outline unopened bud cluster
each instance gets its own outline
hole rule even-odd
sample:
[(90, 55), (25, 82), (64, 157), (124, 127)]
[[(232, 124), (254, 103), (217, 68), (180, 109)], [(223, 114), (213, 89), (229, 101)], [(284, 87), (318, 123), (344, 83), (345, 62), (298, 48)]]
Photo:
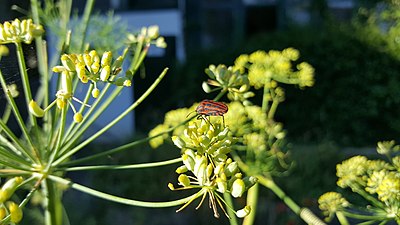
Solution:
[(143, 43), (148, 45), (153, 44), (157, 47), (162, 48), (166, 48), (167, 46), (164, 37), (160, 36), (159, 33), (159, 28), (156, 24), (152, 26), (146, 27), (141, 28), (140, 32), (137, 35), (131, 34), (128, 35), (128, 42), (133, 44), (136, 43)]
[[(219, 193), (230, 193), (234, 198), (241, 197), (245, 191), (257, 182), (256, 178), (252, 177), (244, 177), (240, 171), (237, 162), (234, 162), (227, 154), (231, 151), (231, 147), (237, 140), (229, 136), (229, 129), (218, 124), (211, 124), (203, 119), (200, 124), (192, 121), (184, 131), (184, 136), (173, 136), (172, 139), (175, 145), (182, 150), (182, 160), (184, 165), (177, 168), (176, 172), (180, 174), (178, 178), (179, 184), (183, 189), (194, 188), (200, 188), (210, 194), (210, 201), (220, 201), (213, 196)], [(218, 215), (215, 208), (213, 208), (215, 217)], [(170, 189), (175, 189), (171, 183)], [(240, 216), (246, 216), (241, 213)], [(248, 213), (250, 212), (247, 206)]]
[(44, 29), (41, 25), (37, 25), (32, 22), (32, 19), (27, 19), (20, 21), (19, 19), (15, 19), (15, 20), (9, 22), (9, 21), (5, 22), (2, 24), (0, 24), (0, 44), (12, 43), (23, 42), (27, 44), (29, 44), (32, 42), (33, 38), (41, 35), (44, 33)]
[[(249, 91), (250, 87), (249, 80), (247, 74), (244, 74), (237, 70), (232, 67), (227, 67), (223, 65), (214, 66), (216, 65), (210, 65), (205, 71), (207, 75), (208, 75), (210, 79), (202, 84), (203, 89), (207, 94), (215, 90), (219, 90), (228, 91), (228, 98), (234, 101), (244, 101), (249, 98), (254, 96), (253, 92)], [(216, 87), (213, 90), (212, 86)]]
[(24, 179), (21, 177), (15, 177), (6, 181), (3, 185), (0, 190), (0, 221), (4, 219), (7, 216), (9, 216), (11, 222), (14, 223), (18, 223), (22, 220), (23, 214), (22, 210), (19, 206), (19, 205), (12, 201), (10, 201), (10, 199), (23, 181)]
[[(95, 84), (100, 81), (105, 82), (112, 82), (119, 86), (131, 86), (131, 78), (127, 76), (121, 79), (117, 79), (114, 83), (112, 80), (114, 74), (115, 75), (121, 71), (122, 60), (121, 56), (117, 58), (113, 63), (112, 60), (112, 53), (109, 51), (104, 52), (100, 57), (96, 50), (92, 50), (83, 54), (65, 54), (61, 56), (61, 61), (62, 65), (53, 67), (53, 72), (60, 73), (66, 76), (77, 76), (82, 83), (87, 83), (90, 81)], [(98, 97), (99, 92), (96, 87), (92, 93), (93, 97)]]

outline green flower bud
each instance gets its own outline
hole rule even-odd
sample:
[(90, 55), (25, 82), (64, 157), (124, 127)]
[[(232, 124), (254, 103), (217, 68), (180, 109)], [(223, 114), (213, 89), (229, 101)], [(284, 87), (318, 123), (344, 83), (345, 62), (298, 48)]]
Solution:
[(243, 178), (244, 184), (245, 182), (246, 190), (247, 190), (252, 187), (252, 186), (258, 182), (258, 179), (256, 177), (252, 176), (248, 176), (248, 177)]
[(4, 207), (0, 207), (0, 221), (4, 219), (7, 214), (7, 212), (5, 208)]
[(212, 91), (211, 87), (206, 83), (208, 82), (203, 82), (202, 85), (202, 89), (203, 89), (205, 93), (211, 93)]
[(61, 62), (64, 67), (65, 68), (69, 71), (74, 72), (75, 70), (75, 65), (74, 63), (67, 54), (63, 54), (61, 57)]
[(63, 71), (60, 76), (61, 76), (61, 89), (66, 93), (72, 93), (72, 78), (71, 74), (67, 71)]

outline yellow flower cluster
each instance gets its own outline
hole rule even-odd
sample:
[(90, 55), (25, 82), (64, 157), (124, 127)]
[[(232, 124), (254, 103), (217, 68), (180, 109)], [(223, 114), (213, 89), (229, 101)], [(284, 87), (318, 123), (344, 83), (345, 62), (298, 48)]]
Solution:
[(302, 62), (296, 66), (296, 70), (293, 70), (292, 62), (298, 60), (299, 56), (298, 50), (291, 48), (287, 48), (282, 51), (270, 50), (269, 52), (261, 51), (257, 51), (248, 55), (240, 55), (235, 61), (234, 69), (241, 71), (243, 73), (247, 71), (250, 84), (257, 89), (264, 87), (266, 85), (272, 85), (269, 83), (275, 81), (290, 84), (296, 84), (302, 87), (313, 86), (314, 82), (314, 70), (312, 66), (306, 62)]
[(319, 207), (323, 212), (325, 215), (331, 218), (337, 212), (342, 210), (350, 205), (348, 201), (344, 198), (343, 198), (341, 194), (336, 192), (328, 192), (324, 194), (318, 199)]
[[(234, 198), (241, 197), (246, 190), (256, 183), (256, 178), (252, 177), (244, 177), (240, 171), (237, 163), (226, 155), (232, 150), (231, 146), (236, 142), (236, 138), (229, 137), (229, 129), (218, 123), (211, 125), (207, 120), (203, 120), (199, 123), (190, 121), (188, 126), (184, 131), (184, 135), (171, 137), (174, 143), (182, 152), (182, 160), (184, 165), (180, 166), (176, 171), (179, 175), (178, 179), (179, 185), (183, 188), (174, 188), (172, 184), (168, 186), (174, 190), (200, 188), (198, 195), (194, 196), (193, 199), (183, 206), (182, 209), (195, 199), (199, 197), (205, 197), (208, 193), (215, 217), (219, 217), (217, 207), (217, 203), (225, 213), (227, 215), (222, 205), (221, 198), (218, 193), (230, 193)], [(247, 207), (249, 213), (245, 214), (239, 210), (241, 213), (235, 212), (237, 216), (242, 217), (250, 213), (250, 209)], [(188, 171), (192, 174), (187, 175)]]
[(5, 22), (2, 24), (0, 24), (0, 44), (23, 42), (27, 44), (31, 43), (34, 37), (40, 36), (44, 33), (44, 29), (41, 25), (37, 25), (32, 22), (32, 19), (27, 19), (20, 21), (19, 19), (15, 19), (15, 20), (9, 22), (9, 21)]
[[(375, 216), (380, 220), (384, 219), (400, 221), (400, 156), (396, 156), (392, 157), (391, 155), (399, 152), (400, 148), (393, 140), (389, 142), (379, 142), (377, 148), (378, 153), (388, 156), (391, 161), (387, 162), (379, 159), (371, 160), (364, 156), (355, 156), (348, 159), (337, 165), (337, 174), (338, 179), (337, 183), (339, 187), (343, 188), (350, 187), (352, 191), (359, 194), (371, 202), (374, 207), (376, 207), (376, 215), (372, 215), (371, 219)], [(335, 211), (343, 210), (339, 203), (343, 201), (340, 195), (336, 193), (334, 198), (332, 193), (326, 193), (320, 197), (320, 209), (331, 213), (335, 213)], [(368, 210), (371, 212), (374, 210)]]

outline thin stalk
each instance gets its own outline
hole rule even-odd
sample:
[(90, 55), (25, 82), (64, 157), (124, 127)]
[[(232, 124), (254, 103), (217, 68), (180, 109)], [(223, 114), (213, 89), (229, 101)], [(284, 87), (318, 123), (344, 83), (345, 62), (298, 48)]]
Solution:
[(2, 129), (6, 134), (16, 145), (17, 148), (18, 146), (19, 151), (27, 157), (27, 159), (31, 161), (31, 162), (35, 162), (35, 160), (32, 155), (30, 155), (28, 150), (26, 150), (22, 143), (21, 143), (19, 139), (3, 122), (3, 121), (0, 120), (0, 126)]
[(17, 164), (21, 164), (26, 166), (26, 169), (30, 168), (30, 167), (32, 163), (21, 157), (21, 155), (16, 154), (13, 152), (6, 149), (1, 146), (0, 149), (0, 155), (5, 157), (5, 159), (11, 160), (15, 162)]
[(227, 92), (227, 91), (228, 90), (224, 89), (213, 99), (216, 101), (217, 101), (224, 96)]
[(146, 163), (127, 165), (104, 165), (88, 166), (70, 167), (64, 168), (60, 168), (60, 170), (65, 171), (77, 171), (98, 170), (118, 170), (133, 169), (146, 168), (150, 168), (168, 165), (180, 162), (182, 161), (181, 157), (178, 158), (159, 162)]
[(263, 112), (267, 112), (269, 108), (269, 98), (267, 97), (269, 94), (269, 88), (268, 83), (270, 82), (266, 82), (266, 84), (264, 86), (263, 93), (262, 104), (262, 108)]
[[(8, 105), (10, 105), (12, 109), (14, 115), (22, 132), (27, 140), (30, 147), (37, 158), (37, 160), (39, 155), (31, 139), (24, 121), (14, 100), (9, 90), (6, 85), (6, 82), (2, 73), (0, 69), (0, 82), (8, 102)], [(25, 149), (26, 148), (21, 148), (25, 155), (29, 157), (33, 162), (37, 162), (36, 161), (31, 154), (30, 151)], [(7, 132), (6, 130), (7, 135), (11, 138), (10, 134), (11, 135), (15, 137), (11, 139), (15, 142), (18, 138), (13, 134), (11, 130), (7, 128)], [(2, 120), (0, 126), (5, 130), (4, 126), (6, 126)]]
[[(26, 65), (24, 57), (22, 48), (22, 44), (20, 42), (16, 42), (15, 45), (16, 45), (16, 49), (19, 67), (21, 75), (21, 78), (23, 86), (25, 96), (26, 106), (28, 106), (30, 101), (32, 98), (32, 93), (30, 87), (29, 80), (27, 72)], [(29, 113), (29, 115), (31, 122), (34, 127), (37, 127), (37, 124), (36, 117)]]
[(274, 115), (279, 104), (279, 100), (275, 99), (272, 102), (271, 106), (268, 112), (268, 119), (273, 119)]
[(89, 138), (87, 139), (79, 145), (67, 152), (54, 162), (54, 166), (59, 164), (78, 151), (98, 137), (118, 122), (139, 105), (155, 88), (161, 81), (166, 74), (168, 70), (168, 68), (166, 68), (146, 91), (142, 96), (123, 112), (116, 118), (103, 128)]
[[(7, 104), (1, 119), (4, 123), (7, 123), (10, 117), (12, 109), (10, 105), (11, 104)], [(1, 128), (0, 131), (1, 133)]]
[(82, 18), (82, 37), (81, 42), (79, 46), (79, 48), (82, 52), (84, 50), (84, 46), (86, 38), (86, 34), (88, 26), (89, 20), (90, 22), (90, 17), (93, 7), (95, 1), (93, 0), (87, 0), (86, 3), (84, 11)]
[[(71, 146), (78, 140), (79, 140), (84, 133), (96, 120), (107, 108), (118, 95), (122, 91), (123, 87), (119, 87), (115, 88), (111, 95), (109, 95), (105, 102), (98, 108), (97, 107), (101, 100), (105, 95), (108, 89), (109, 87), (110, 89), (111, 84), (108, 84), (103, 90), (100, 96), (99, 97), (86, 114), (82, 122), (76, 126), (75, 127), (69, 134), (69, 136), (65, 139), (69, 141), (63, 146), (61, 151), (59, 152), (63, 155), (66, 151), (70, 150)], [(93, 116), (91, 114), (94, 112)]]
[(145, 143), (154, 138), (161, 136), (170, 132), (182, 125), (185, 124), (196, 116), (196, 115), (191, 117), (179, 124), (166, 130), (165, 131), (155, 135), (135, 141), (132, 142), (118, 147), (95, 154), (79, 159), (63, 163), (62, 166), (69, 166), (78, 164), (96, 159), (102, 157), (120, 152), (131, 149), (135, 146), (140, 144)]
[(47, 177), (55, 182), (66, 185), (72, 188), (96, 197), (101, 198), (106, 200), (123, 204), (128, 205), (142, 207), (156, 208), (160, 208), (171, 207), (181, 205), (187, 202), (197, 195), (197, 193), (182, 199), (172, 201), (164, 202), (151, 202), (134, 200), (120, 197), (109, 194), (102, 192), (96, 190), (70, 181), (53, 175), (50, 175)]
[(47, 172), (50, 168), (52, 163), (55, 159), (61, 147), (61, 145), (64, 135), (65, 127), (66, 123), (67, 109), (65, 106), (63, 109), (62, 107), (62, 114), (60, 124), (61, 122), (60, 127), (58, 133), (56, 146), (50, 156), (46, 170)]
[(256, 214), (257, 210), (257, 206), (259, 189), (259, 184), (257, 183), (247, 191), (247, 199), (246, 197), (247, 205), (251, 206), (251, 210), (250, 214), (245, 217), (242, 224), (245, 225), (250, 225), (254, 224)]

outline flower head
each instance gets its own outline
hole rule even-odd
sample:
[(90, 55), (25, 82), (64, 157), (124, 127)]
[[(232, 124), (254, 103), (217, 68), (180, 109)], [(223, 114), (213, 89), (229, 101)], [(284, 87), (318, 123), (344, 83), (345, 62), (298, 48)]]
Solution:
[(23, 43), (29, 44), (31, 43), (34, 37), (40, 36), (44, 33), (44, 29), (41, 25), (37, 25), (32, 22), (32, 19), (25, 19), (21, 21), (18, 19), (14, 19), (16, 20), (4, 22), (3, 24), (0, 24), (0, 42), (1, 44), (12, 43), (25, 42)]
[(335, 213), (342, 210), (350, 205), (348, 201), (344, 198), (343, 198), (341, 194), (336, 192), (328, 192), (324, 194), (318, 199), (319, 207), (328, 218), (331, 219)]
[[(227, 155), (231, 150), (231, 146), (236, 142), (235, 138), (230, 137), (228, 128), (224, 127), (220, 124), (216, 124), (212, 125), (204, 120), (199, 123), (190, 121), (188, 126), (184, 131), (184, 135), (180, 136), (173, 136), (172, 140), (177, 147), (181, 149), (183, 165), (176, 170), (179, 174), (178, 183), (182, 188), (174, 188), (172, 184), (169, 185), (171, 189), (176, 190), (199, 188), (201, 190), (195, 196), (178, 211), (180, 211), (197, 198), (202, 197), (199, 207), (208, 194), (215, 217), (219, 217), (217, 206), (218, 204), (227, 216), (228, 216), (223, 206), (219, 193), (229, 193), (234, 197), (240, 197), (249, 188), (258, 181), (253, 177), (243, 177), (236, 162), (235, 162)], [(240, 211), (238, 216), (244, 216), (244, 212)]]

